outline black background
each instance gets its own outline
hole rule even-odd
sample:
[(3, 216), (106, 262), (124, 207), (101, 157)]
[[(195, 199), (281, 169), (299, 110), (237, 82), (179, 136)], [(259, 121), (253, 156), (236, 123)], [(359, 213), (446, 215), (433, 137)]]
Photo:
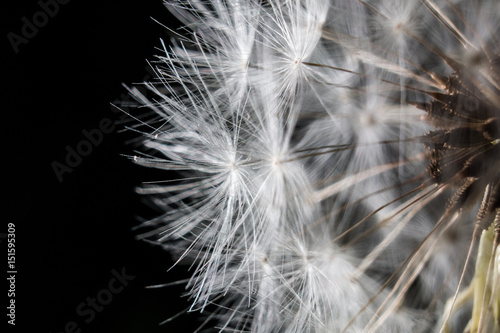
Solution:
[[(2, 204), (4, 215), (1, 233), (7, 233), (7, 223), (14, 223), (16, 227), (16, 325), (12, 332), (65, 332), (65, 326), (72, 321), (84, 332), (192, 332), (200, 323), (198, 314), (189, 314), (161, 326), (160, 322), (189, 306), (188, 300), (181, 297), (183, 286), (146, 290), (145, 286), (175, 281), (188, 276), (185, 266), (166, 272), (173, 264), (169, 255), (161, 249), (136, 240), (132, 228), (138, 224), (138, 217), (148, 217), (157, 214), (144, 204), (133, 189), (143, 181), (165, 179), (167, 175), (135, 165), (121, 155), (133, 153), (134, 146), (125, 143), (136, 136), (129, 132), (121, 133), (123, 125), (117, 124), (112, 132), (104, 135), (102, 141), (69, 173), (64, 173), (60, 182), (53, 168), (54, 161), (65, 164), (68, 146), (75, 149), (85, 137), (82, 131), (96, 129), (103, 119), (119, 120), (121, 114), (112, 111), (111, 103), (120, 99), (126, 91), (122, 85), (141, 82), (146, 75), (147, 60), (159, 53), (160, 38), (169, 39), (166, 29), (151, 19), (153, 18), (168, 26), (175, 27), (177, 23), (160, 0), (142, 1), (132, 0), (89, 1), (72, 0), (60, 6), (57, 13), (38, 28), (37, 34), (20, 45), (17, 54), (7, 36), (12, 32), (22, 37), (23, 16), (33, 23), (33, 16), (42, 9), (37, 1), (9, 2), (0, 10), (2, 29), (2, 118), (3, 148), (2, 163), (8, 167), (1, 172), (6, 182)], [(112, 301), (88, 323), (76, 311), (78, 305), (108, 287), (114, 269), (135, 277), (123, 291), (113, 296)], [(3, 306), (2, 322), (7, 323), (7, 285), (4, 281), (4, 290), (0, 292)], [(0, 262), (5, 276), (7, 260), (6, 241), (2, 238)]]

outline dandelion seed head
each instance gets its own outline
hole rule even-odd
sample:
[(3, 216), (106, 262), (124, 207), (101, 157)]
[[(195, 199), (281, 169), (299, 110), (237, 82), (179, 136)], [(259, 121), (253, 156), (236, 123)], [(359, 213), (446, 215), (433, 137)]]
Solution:
[(193, 310), (217, 309), (207, 317), (218, 322), (218, 331), (247, 332), (429, 332), (448, 318), (465, 318), (470, 312), (445, 306), (467, 284), (474, 283), (475, 239), (492, 224), (498, 223), (500, 183), (498, 168), (500, 157), (500, 58), (498, 1), (430, 0), (370, 0), (366, 1), (324, 0), (240, 0), (236, 1), (172, 0), (166, 6), (186, 25), (155, 63), (158, 80), (146, 84), (148, 95), (133, 87), (130, 94), (150, 111), (130, 129), (143, 134), (143, 152), (131, 158), (138, 164), (181, 174), (177, 180), (146, 184), (138, 190), (165, 212), (158, 217), (144, 222), (141, 238), (152, 239), (172, 252), (178, 263), (190, 263), (193, 274), (187, 285)]

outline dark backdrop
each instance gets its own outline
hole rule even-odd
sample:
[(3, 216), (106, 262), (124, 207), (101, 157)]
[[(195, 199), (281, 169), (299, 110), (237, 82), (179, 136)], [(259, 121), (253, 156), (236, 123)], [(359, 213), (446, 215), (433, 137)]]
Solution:
[[(147, 75), (147, 59), (153, 59), (161, 38), (168, 39), (167, 31), (150, 17), (172, 27), (177, 24), (159, 0), (144, 1), (132, 0), (86, 1), (75, 0), (6, 2), (0, 11), (2, 30), (2, 120), (3, 146), (2, 163), (8, 167), (2, 172), (7, 185), (3, 187), (2, 210), (7, 213), (3, 220), (0, 242), (2, 275), (7, 276), (7, 224), (15, 224), (16, 254), (16, 279), (15, 283), (16, 325), (9, 332), (192, 332), (200, 323), (194, 313), (160, 326), (160, 322), (172, 316), (190, 304), (181, 295), (184, 290), (181, 285), (160, 289), (144, 289), (149, 285), (170, 282), (187, 277), (184, 266), (167, 272), (172, 264), (169, 255), (160, 249), (135, 240), (132, 227), (138, 224), (138, 217), (155, 216), (155, 212), (143, 204), (133, 189), (143, 181), (166, 179), (168, 175), (134, 165), (121, 154), (131, 154), (134, 147), (125, 143), (136, 135), (119, 132), (123, 125), (110, 123), (120, 119), (121, 115), (113, 111), (110, 103), (122, 99), (126, 91), (121, 85), (142, 81)], [(9, 284), (4, 282), (2, 294), (2, 325), (7, 323)], [(71, 151), (87, 155), (77, 158)], [(106, 304), (92, 304), (93, 298)]]

